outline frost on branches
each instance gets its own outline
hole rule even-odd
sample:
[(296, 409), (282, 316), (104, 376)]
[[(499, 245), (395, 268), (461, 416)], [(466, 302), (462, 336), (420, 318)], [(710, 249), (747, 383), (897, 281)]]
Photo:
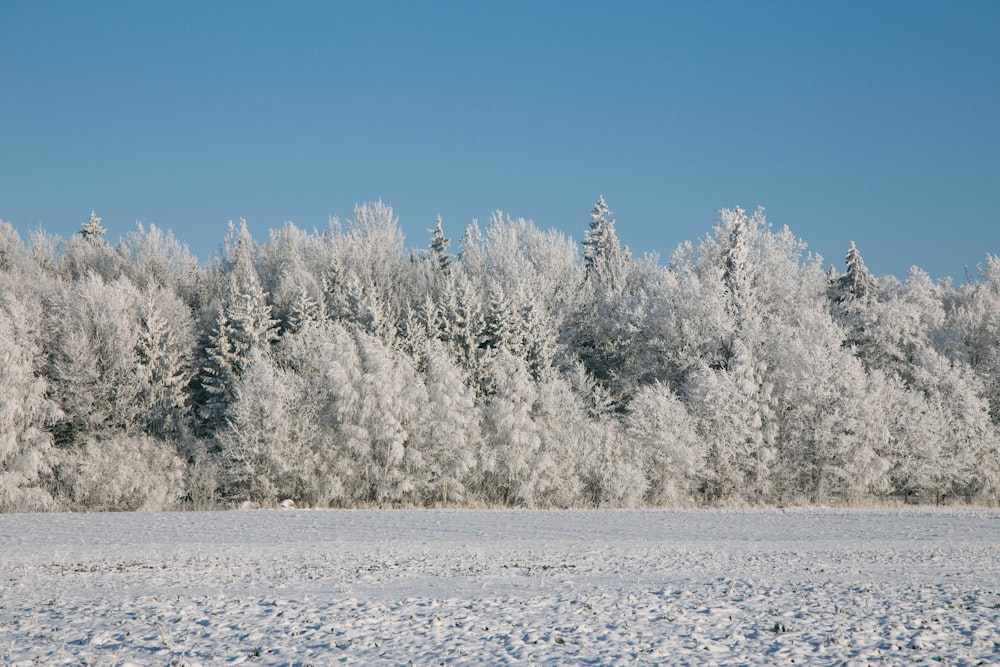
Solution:
[(351, 220), (308, 233), (289, 223), (259, 243), (243, 221), (229, 229), (219, 256), (202, 266), (171, 233), (140, 225), (113, 244), (94, 211), (79, 233), (65, 240), (37, 231), (26, 243), (9, 223), (0, 222), (0, 511), (257, 506), (432, 506), (612, 507), (709, 504), (997, 502), (1000, 492), (1000, 260), (990, 254), (960, 289), (915, 269), (901, 279), (873, 276), (851, 242), (842, 269), (824, 266), (787, 228), (773, 229), (762, 210), (725, 209), (702, 241), (681, 243), (665, 265), (652, 257), (636, 258), (620, 243), (608, 203), (598, 198), (580, 242), (497, 212), (482, 229), (473, 221), (453, 249), (439, 217), (425, 249), (407, 250), (393, 209), (381, 202), (357, 206)]

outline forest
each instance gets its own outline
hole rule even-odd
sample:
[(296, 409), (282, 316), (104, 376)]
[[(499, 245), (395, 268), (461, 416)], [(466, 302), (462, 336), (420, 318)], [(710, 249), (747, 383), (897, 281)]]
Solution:
[(498, 212), (483, 226), (473, 221), (453, 244), (438, 219), (422, 249), (408, 250), (393, 210), (381, 201), (357, 206), (351, 220), (308, 232), (289, 223), (256, 241), (242, 221), (231, 225), (216, 257), (202, 265), (171, 232), (140, 224), (112, 244), (95, 213), (68, 239), (37, 231), (24, 240), (11, 224), (0, 221), (0, 511), (213, 509), (246, 506), (272, 507), (291, 499), (298, 507), (607, 507), (903, 503), (998, 503), (1000, 485), (1000, 257), (990, 255), (959, 284), (933, 280), (916, 266), (903, 278), (873, 276), (852, 242), (840, 267), (826, 266), (787, 228), (773, 229), (761, 210), (723, 209), (702, 240), (680, 244), (668, 257), (635, 257), (620, 242), (603, 196), (581, 221), (582, 242)]

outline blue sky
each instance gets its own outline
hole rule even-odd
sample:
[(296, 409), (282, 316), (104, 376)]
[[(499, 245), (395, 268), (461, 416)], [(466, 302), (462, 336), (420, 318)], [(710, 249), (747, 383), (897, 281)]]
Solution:
[(303, 228), (324, 227), (332, 214), (348, 220), (356, 202), (381, 199), (395, 208), (410, 247), (424, 246), (437, 214), (455, 240), (474, 217), (484, 221), (496, 208), (580, 239), (594, 201), (603, 192), (617, 217), (619, 235), (637, 254), (657, 250), (665, 259), (678, 243), (708, 234), (720, 208), (764, 206), (770, 222), (788, 227), (838, 268), (850, 241), (856, 241), (872, 271), (902, 277), (913, 263), (937, 277), (955, 275), (1000, 251), (1000, 38), (999, 2), (395, 2), (0, 2), (0, 216), (26, 235), (36, 227), (65, 236), (73, 233), (95, 208), (114, 239), (140, 221), (171, 230), (204, 260), (219, 248), (228, 220), (244, 217), (258, 240), (288, 219)]

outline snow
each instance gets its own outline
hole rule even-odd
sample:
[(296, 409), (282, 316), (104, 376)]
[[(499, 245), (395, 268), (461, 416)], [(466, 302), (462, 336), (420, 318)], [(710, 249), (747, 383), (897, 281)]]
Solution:
[(504, 664), (897, 664), (915, 662), (973, 665), (1000, 662), (1000, 511), (979, 509), (893, 510), (778, 509), (745, 511), (327, 511), (294, 510), (187, 513), (0, 515), (0, 664), (369, 664), (373, 665)]

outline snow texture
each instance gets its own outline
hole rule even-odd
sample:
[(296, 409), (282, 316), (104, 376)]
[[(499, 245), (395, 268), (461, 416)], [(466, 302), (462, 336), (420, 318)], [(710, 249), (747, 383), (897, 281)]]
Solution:
[(984, 510), (806, 510), (734, 511), (248, 511), (216, 513), (0, 515), (0, 661), (4, 664), (368, 664), (372, 665), (507, 664), (899, 664), (917, 661), (958, 665), (996, 664), (1000, 657), (1000, 512)]

